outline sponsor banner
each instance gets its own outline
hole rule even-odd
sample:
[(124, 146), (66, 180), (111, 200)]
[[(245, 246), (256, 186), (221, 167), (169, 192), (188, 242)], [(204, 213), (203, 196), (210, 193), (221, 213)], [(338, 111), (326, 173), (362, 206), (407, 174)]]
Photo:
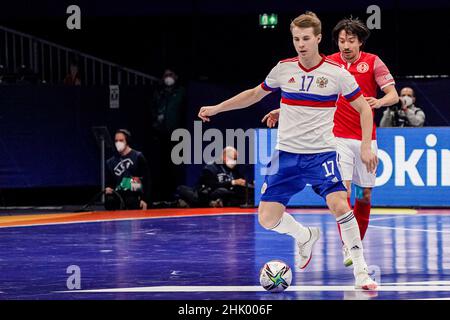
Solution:
[[(403, 207), (418, 206), (450, 206), (450, 128), (442, 127), (432, 127), (428, 128), (377, 128), (379, 165), (377, 171), (376, 187), (373, 192), (372, 201), (373, 206), (399, 206)], [(325, 206), (324, 200), (313, 192), (311, 186), (307, 186), (303, 191), (295, 195), (289, 202), (289, 206)], [(261, 196), (260, 191), (264, 181), (264, 177), (261, 173), (266, 162), (257, 160), (255, 166), (255, 203), (258, 204)], [(277, 129), (261, 129), (257, 131), (267, 131), (267, 144), (273, 152), (276, 142)], [(256, 142), (255, 148), (264, 148), (263, 144)], [(265, 136), (258, 132), (257, 137)], [(259, 149), (254, 154), (259, 155)]]

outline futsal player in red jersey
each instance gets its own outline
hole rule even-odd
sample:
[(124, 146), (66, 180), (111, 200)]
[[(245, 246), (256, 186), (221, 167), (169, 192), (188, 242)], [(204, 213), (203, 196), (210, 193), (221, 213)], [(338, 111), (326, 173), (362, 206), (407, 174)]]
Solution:
[[(371, 33), (364, 23), (357, 19), (348, 18), (339, 21), (333, 30), (332, 35), (339, 48), (339, 52), (328, 56), (329, 59), (345, 67), (355, 78), (361, 89), (363, 95), (372, 109), (390, 106), (398, 102), (399, 98), (395, 86), (395, 82), (389, 70), (378, 56), (361, 50)], [(367, 171), (360, 158), (360, 151), (362, 135), (359, 113), (353, 109), (345, 97), (340, 96), (337, 102), (337, 108), (334, 118), (334, 127), (333, 132), (336, 138), (338, 157), (343, 179), (347, 189), (347, 196), (350, 207), (351, 183), (355, 184), (355, 195), (354, 214), (359, 226), (361, 236), (363, 240), (368, 227), (371, 207), (371, 198), (372, 190), (375, 185), (376, 173)], [(278, 119), (278, 110), (274, 110), (263, 118), (269, 127), (273, 127)], [(353, 264), (348, 248), (343, 244), (344, 265), (349, 266)], [(377, 153), (376, 128), (374, 123), (372, 133), (372, 152)], [(385, 93), (380, 99), (376, 99), (378, 87)]]
[[(378, 56), (361, 50), (370, 35), (370, 31), (363, 22), (358, 19), (347, 18), (339, 21), (333, 30), (332, 35), (339, 48), (339, 52), (329, 56), (328, 58), (344, 66), (355, 78), (360, 87), (363, 94), (372, 109), (376, 109), (393, 105), (397, 103), (399, 99), (395, 86), (395, 82), (388, 68)], [(354, 215), (358, 222), (361, 236), (363, 240), (369, 224), (372, 190), (375, 186), (376, 172), (368, 172), (360, 160), (361, 130), (359, 115), (342, 95), (338, 100), (334, 121), (334, 127), (333, 132), (336, 138), (340, 164), (344, 182), (347, 188), (347, 196), (350, 205), (351, 183), (355, 185), (355, 192)], [(350, 266), (352, 262), (347, 246), (343, 245), (344, 265)], [(372, 151), (377, 154), (376, 127), (374, 123), (372, 134)], [(384, 94), (380, 99), (376, 99), (378, 87)]]

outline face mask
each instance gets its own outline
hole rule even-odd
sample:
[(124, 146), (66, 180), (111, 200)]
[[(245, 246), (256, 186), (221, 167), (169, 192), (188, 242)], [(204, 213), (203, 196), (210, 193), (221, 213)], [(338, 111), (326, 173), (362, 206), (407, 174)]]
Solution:
[(165, 77), (164, 80), (165, 85), (170, 86), (174, 85), (175, 83), (175, 79), (173, 77), (167, 76), (169, 77)]
[(125, 150), (126, 146), (126, 144), (125, 143), (121, 141), (117, 141), (115, 144), (116, 148), (119, 153)]
[(236, 166), (237, 162), (237, 161), (231, 158), (229, 158), (227, 157), (226, 163), (225, 163), (228, 168), (232, 169)]
[(402, 102), (404, 106), (408, 107), (412, 105), (413, 103), (413, 99), (409, 96), (404, 96), (402, 97), (401, 98)]

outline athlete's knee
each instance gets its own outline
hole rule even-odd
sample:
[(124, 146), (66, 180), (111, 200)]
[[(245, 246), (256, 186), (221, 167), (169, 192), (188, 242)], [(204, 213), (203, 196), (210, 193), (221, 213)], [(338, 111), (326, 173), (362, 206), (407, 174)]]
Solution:
[(364, 201), (369, 202), (370, 204), (371, 200), (372, 190), (371, 188), (364, 188), (363, 197)]
[(355, 185), (355, 192), (356, 190), (355, 197), (356, 199), (362, 202), (365, 202), (370, 203), (371, 201), (372, 188), (365, 188)]
[(259, 208), (261, 209), (258, 210), (258, 221), (261, 226), (266, 229), (270, 229), (274, 227), (275, 226), (277, 222), (272, 218), (271, 217), (268, 211), (268, 210)]
[(339, 193), (335, 193), (327, 197), (327, 204), (332, 214), (336, 216), (339, 216), (351, 210), (350, 209), (346, 197), (346, 193), (340, 192)]
[(261, 226), (266, 229), (271, 229), (277, 225), (281, 217), (282, 213), (281, 214), (281, 215), (273, 210), (270, 209), (270, 206), (260, 204), (260, 205), (258, 209), (258, 221)]

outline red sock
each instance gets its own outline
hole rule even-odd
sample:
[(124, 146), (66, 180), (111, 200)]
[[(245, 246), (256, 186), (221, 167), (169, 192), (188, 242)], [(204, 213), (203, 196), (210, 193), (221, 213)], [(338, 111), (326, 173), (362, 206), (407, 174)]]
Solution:
[(358, 223), (360, 231), (361, 239), (362, 240), (363, 240), (367, 230), (369, 224), (370, 216), (371, 204), (370, 202), (362, 201), (356, 198), (355, 202), (354, 211), (354, 215)]
[[(343, 244), (341, 230), (340, 227), (340, 226), (337, 222), (338, 231), (342, 242)], [(352, 208), (350, 199), (348, 196), (347, 201), (349, 205), (350, 209)]]

